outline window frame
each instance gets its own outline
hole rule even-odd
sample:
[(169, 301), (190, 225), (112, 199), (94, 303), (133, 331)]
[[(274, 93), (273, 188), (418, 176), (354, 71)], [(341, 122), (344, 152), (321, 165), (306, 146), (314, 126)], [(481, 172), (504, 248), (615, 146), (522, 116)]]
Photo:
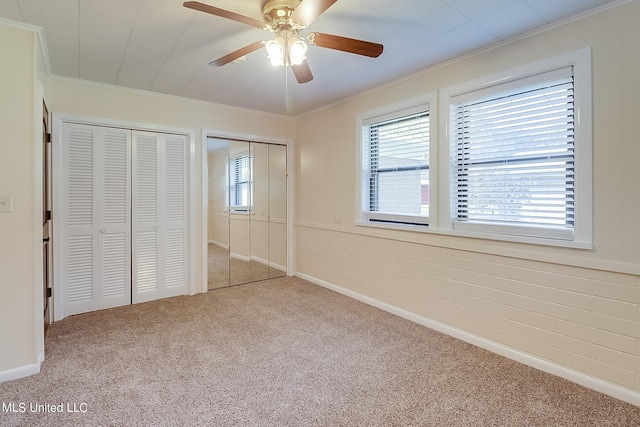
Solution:
[[(439, 136), (441, 172), (446, 175), (448, 184), (439, 190), (447, 193), (449, 202), (440, 206), (441, 218), (449, 218), (442, 225), (442, 229), (462, 236), (487, 238), (520, 242), (584, 248), (592, 248), (593, 219), (592, 214), (592, 194), (593, 190), (592, 177), (592, 115), (591, 58), (590, 47), (579, 50), (478, 79), (445, 88), (441, 91), (442, 108), (444, 113), (442, 127), (445, 131)], [(503, 86), (524, 87), (526, 79), (569, 66), (573, 67), (574, 87), (574, 132), (575, 150), (574, 154), (575, 176), (574, 206), (575, 210), (575, 225), (571, 234), (565, 230), (558, 232), (549, 227), (500, 225), (477, 222), (462, 222), (456, 221), (457, 200), (453, 187), (457, 181), (455, 174), (456, 155), (455, 131), (452, 127), (454, 101), (468, 93), (483, 91), (491, 92), (492, 88)]]
[[(229, 156), (227, 160), (227, 172), (226, 177), (227, 181), (226, 186), (226, 207), (229, 212), (240, 214), (249, 214), (253, 213), (253, 171), (253, 154), (239, 154), (241, 155)], [(234, 187), (231, 182), (232, 170), (232, 163), (236, 169), (240, 160), (246, 158), (249, 176), (249, 180), (236, 183), (236, 186), (241, 185), (247, 185), (247, 196), (249, 204), (247, 205), (236, 205), (231, 203), (232, 198), (232, 188)], [(235, 198), (237, 199), (238, 194), (236, 190)]]
[[(435, 205), (431, 203), (436, 197), (433, 190), (435, 179), (435, 170), (432, 165), (437, 153), (434, 146), (434, 138), (437, 133), (437, 112), (436, 93), (432, 92), (358, 115), (357, 120), (358, 149), (356, 159), (358, 163), (357, 169), (357, 203), (356, 224), (359, 225), (383, 228), (410, 229), (421, 231), (427, 230), (435, 217), (434, 210)], [(364, 176), (365, 172), (364, 167), (364, 128), (369, 125), (400, 118), (427, 111), (429, 123), (429, 164), (427, 168), (429, 175), (429, 216), (423, 216), (388, 213), (371, 212), (364, 206), (370, 206), (369, 189), (369, 183), (365, 181)]]
[[(592, 93), (591, 47), (580, 49), (459, 83), (356, 115), (356, 133), (357, 137), (356, 152), (355, 225), (437, 235), (582, 249), (593, 249), (593, 198)], [(450, 127), (452, 97), (529, 77), (570, 66), (574, 69), (575, 156), (575, 189), (574, 193), (575, 225), (572, 236), (567, 239), (561, 239), (543, 229), (532, 235), (530, 226), (521, 231), (514, 227), (498, 228), (475, 224), (469, 227), (454, 223), (451, 184), (455, 181), (453, 176)], [(362, 126), (365, 121), (377, 118), (392, 117), (400, 111), (427, 105), (430, 117), (429, 170), (429, 226), (392, 222), (379, 222), (367, 220), (363, 207), (363, 196)]]

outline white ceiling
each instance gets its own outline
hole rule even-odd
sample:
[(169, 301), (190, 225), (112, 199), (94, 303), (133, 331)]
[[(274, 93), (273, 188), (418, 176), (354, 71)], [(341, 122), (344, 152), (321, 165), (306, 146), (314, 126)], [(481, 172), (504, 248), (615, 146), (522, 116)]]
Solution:
[[(447, 60), (558, 21), (619, 0), (339, 0), (302, 33), (322, 32), (377, 42), (385, 46), (384, 53), (376, 59), (310, 46), (307, 57), (315, 80), (299, 86), (290, 70), (271, 66), (262, 49), (250, 54), (244, 63), (233, 63), (217, 68), (209, 66), (208, 62), (255, 41), (273, 38), (270, 33), (233, 21), (184, 8), (181, 0), (0, 0), (0, 17), (43, 27), (53, 75), (140, 89), (281, 114), (297, 115), (340, 100), (362, 91), (416, 72)], [(211, 5), (261, 20), (261, 0), (200, 0)]]

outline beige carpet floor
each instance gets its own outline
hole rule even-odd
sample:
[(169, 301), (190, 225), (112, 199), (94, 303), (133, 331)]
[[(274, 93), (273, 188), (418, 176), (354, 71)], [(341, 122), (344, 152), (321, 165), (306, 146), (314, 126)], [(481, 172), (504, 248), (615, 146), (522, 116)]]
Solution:
[[(0, 412), (0, 426), (640, 426), (639, 408), (496, 355), (296, 278), (282, 278), (211, 291), (206, 294), (179, 297), (74, 316), (52, 324), (46, 338), (46, 358), (40, 374), (0, 384), (0, 399), (4, 408), (25, 406), (25, 413)], [(64, 412), (30, 412), (30, 405), (63, 405)]]

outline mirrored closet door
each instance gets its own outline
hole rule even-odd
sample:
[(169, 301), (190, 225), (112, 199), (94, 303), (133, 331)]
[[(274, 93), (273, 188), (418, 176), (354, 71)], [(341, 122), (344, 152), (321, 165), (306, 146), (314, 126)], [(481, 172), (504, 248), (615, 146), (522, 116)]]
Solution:
[(286, 146), (282, 145), (212, 138), (207, 139), (208, 152), (208, 288), (212, 289), (262, 280), (286, 275), (286, 217), (287, 187)]

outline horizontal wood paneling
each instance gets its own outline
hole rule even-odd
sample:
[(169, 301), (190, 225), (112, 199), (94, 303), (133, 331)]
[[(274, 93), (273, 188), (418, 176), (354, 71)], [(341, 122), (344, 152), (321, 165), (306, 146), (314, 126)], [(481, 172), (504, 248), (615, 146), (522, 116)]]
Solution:
[(640, 364), (640, 281), (638, 276), (497, 256), (391, 240), (319, 227), (297, 224), (296, 235), (298, 272), (355, 292), (401, 309), (460, 329), (512, 348), (639, 392)]

